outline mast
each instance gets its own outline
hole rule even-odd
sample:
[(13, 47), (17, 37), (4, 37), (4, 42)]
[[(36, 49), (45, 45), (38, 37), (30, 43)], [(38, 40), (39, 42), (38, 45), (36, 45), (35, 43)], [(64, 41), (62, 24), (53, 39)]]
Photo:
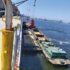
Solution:
[(12, 51), (13, 47), (13, 42), (14, 38), (13, 40), (14, 36), (14, 28), (12, 31), (12, 19), (13, 15), (12, 4), (11, 0), (2, 0), (4, 4), (5, 10), (6, 24), (6, 28), (1, 30), (1, 35), (2, 33), (1, 39), (2, 37), (1, 41), (1, 45), (2, 43), (1, 48), (1, 70), (11, 70), (12, 66), (11, 68), (12, 54), (13, 49)]
[(6, 20), (6, 29), (11, 29), (12, 27), (12, 21), (13, 13), (12, 4), (11, 0), (2, 0), (4, 4), (5, 8), (5, 12)]

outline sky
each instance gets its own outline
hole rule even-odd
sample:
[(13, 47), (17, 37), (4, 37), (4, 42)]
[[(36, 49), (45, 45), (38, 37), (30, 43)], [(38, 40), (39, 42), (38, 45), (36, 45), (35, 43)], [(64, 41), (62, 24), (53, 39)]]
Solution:
[[(70, 22), (70, 0), (37, 0), (36, 2), (36, 6), (34, 7), (33, 8), (34, 0), (30, 0), (26, 2), (25, 3), (20, 5), (21, 6), (18, 6), (19, 9), (21, 14), (24, 14), (32, 17), (45, 18), (51, 20), (61, 20), (65, 22)], [(11, 0), (15, 3), (21, 1), (23, 0), (17, 0), (19, 1), (15, 0)]]

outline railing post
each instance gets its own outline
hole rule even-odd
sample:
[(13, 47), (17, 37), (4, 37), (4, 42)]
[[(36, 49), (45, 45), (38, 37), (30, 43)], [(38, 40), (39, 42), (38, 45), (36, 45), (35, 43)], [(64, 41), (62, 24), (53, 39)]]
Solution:
[(1, 70), (10, 70), (11, 69), (11, 65), (12, 55), (13, 43), (13, 39), (14, 31), (12, 30), (13, 31), (7, 30), (2, 30), (2, 44), (1, 57)]

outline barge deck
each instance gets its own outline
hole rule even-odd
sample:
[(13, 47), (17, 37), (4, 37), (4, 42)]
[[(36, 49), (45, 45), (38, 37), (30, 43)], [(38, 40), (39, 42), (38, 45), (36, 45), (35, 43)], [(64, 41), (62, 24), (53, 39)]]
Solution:
[(22, 46), (21, 50), (22, 54), (24, 52), (42, 52), (41, 48), (39, 46), (36, 42), (37, 41), (33, 40), (34, 39), (30, 37), (32, 36), (28, 33), (28, 30), (26, 30), (22, 29)]

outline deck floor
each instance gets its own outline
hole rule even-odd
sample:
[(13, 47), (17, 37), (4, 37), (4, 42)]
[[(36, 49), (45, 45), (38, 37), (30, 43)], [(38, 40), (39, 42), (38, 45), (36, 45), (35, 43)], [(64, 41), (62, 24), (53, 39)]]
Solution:
[[(40, 63), (39, 59), (36, 55), (38, 54), (36, 53), (41, 53), (43, 51), (39, 49), (39, 46), (36, 46), (33, 40), (32, 38), (31, 40), (31, 38), (27, 31), (22, 30), (22, 41), (21, 52), (20, 65), (20, 70), (28, 70), (30, 68), (30, 70), (32, 69), (33, 70), (33, 69), (36, 70), (38, 69), (39, 67), (39, 70), (41, 70), (42, 69)], [(36, 67), (38, 66), (34, 66), (38, 64), (39, 64), (38, 68)], [(29, 61), (30, 61), (30, 62), (29, 63)]]
[(34, 39), (31, 39), (30, 35), (29, 35), (27, 30), (22, 30), (22, 53), (25, 52), (40, 52), (41, 50), (42, 49), (38, 47), (40, 46), (36, 46), (33, 40)]

